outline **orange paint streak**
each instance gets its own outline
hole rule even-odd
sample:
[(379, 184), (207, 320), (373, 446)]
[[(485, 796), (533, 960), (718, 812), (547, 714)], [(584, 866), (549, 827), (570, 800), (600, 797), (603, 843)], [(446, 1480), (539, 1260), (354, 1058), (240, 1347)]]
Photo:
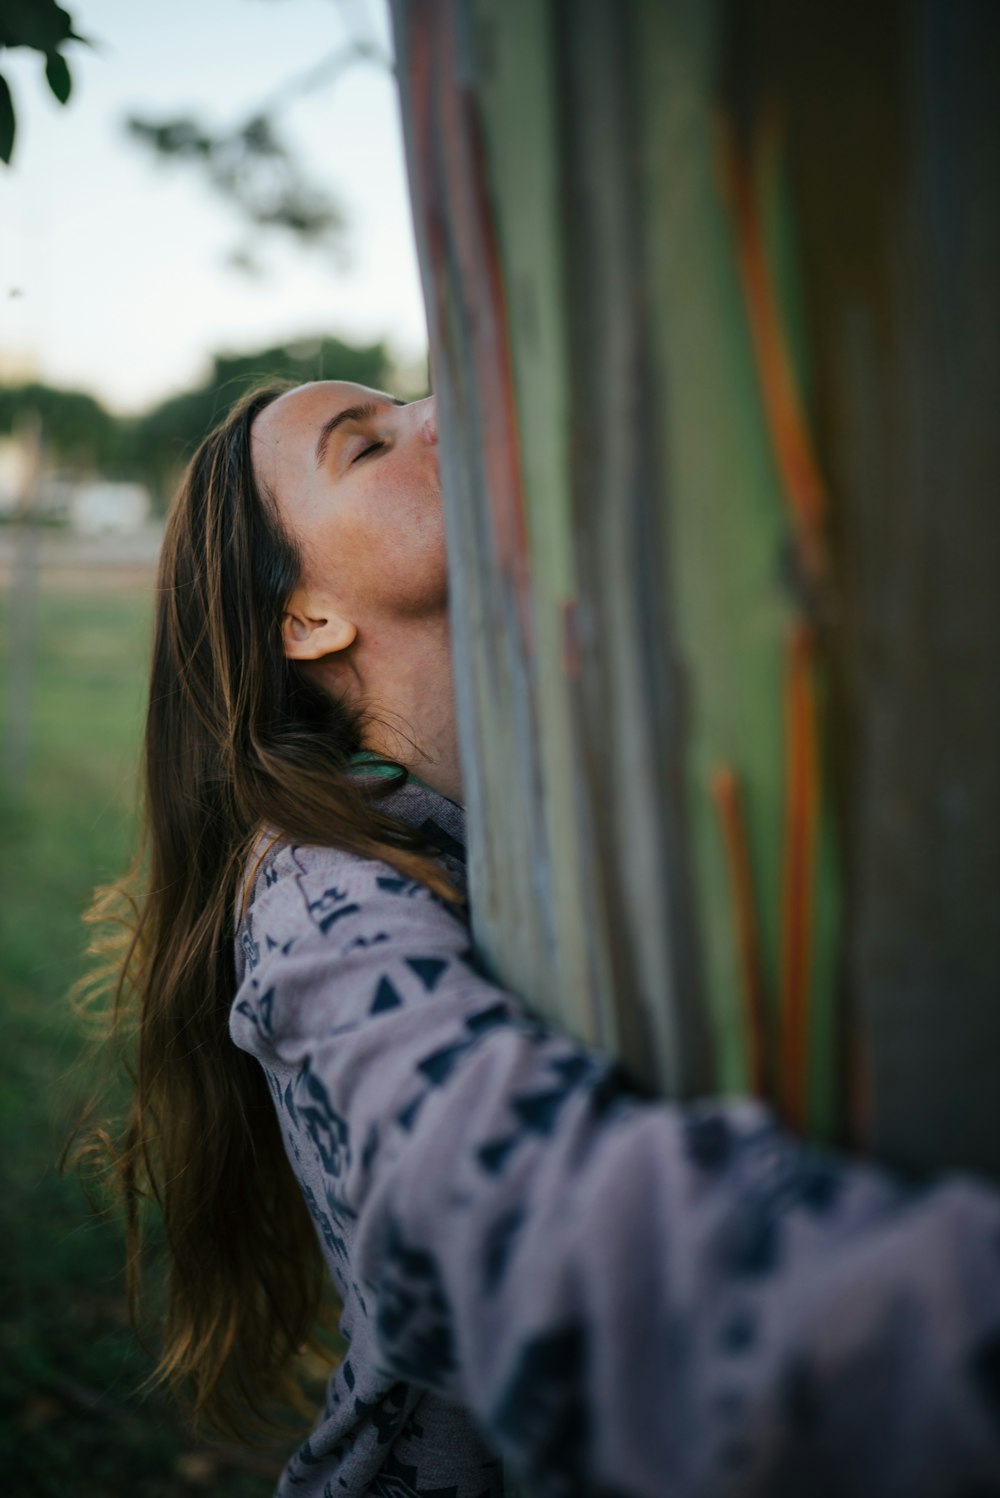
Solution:
[[(733, 217), (737, 262), (743, 290), (767, 424), (784, 494), (791, 510), (803, 566), (810, 579), (820, 580), (827, 572), (823, 525), (829, 499), (813, 446), (765, 248), (750, 156), (730, 143), (724, 153), (723, 174)], [(763, 142), (774, 155), (774, 130)], [(758, 133), (758, 157), (762, 154), (761, 137)]]
[(755, 1096), (767, 1099), (771, 1090), (768, 1075), (766, 1035), (767, 1026), (760, 952), (759, 923), (754, 892), (744, 805), (740, 784), (735, 770), (723, 766), (711, 777), (710, 790), (721, 828), (727, 865), (739, 968), (746, 1046), (751, 1088)]
[(806, 1124), (808, 1093), (809, 1018), (814, 917), (819, 791), (819, 765), (814, 640), (808, 625), (796, 625), (789, 644), (786, 672), (786, 795), (782, 919), (780, 1010), (782, 1023), (781, 1094), (786, 1123), (801, 1130)]
[[(759, 120), (747, 147), (728, 132), (721, 157), (723, 185), (733, 221), (736, 263), (742, 287), (765, 418), (779, 479), (791, 520), (803, 576), (815, 585), (829, 575), (824, 525), (830, 502), (810, 433), (766, 249), (758, 202), (758, 184), (763, 176), (774, 176), (780, 139), (774, 117)], [(809, 1037), (816, 892), (819, 810), (821, 790), (815, 641), (810, 626), (801, 622), (794, 627), (788, 650), (785, 687), (786, 784), (780, 958), (780, 1025), (779, 1094), (786, 1123), (802, 1131), (807, 1122), (809, 1089)]]

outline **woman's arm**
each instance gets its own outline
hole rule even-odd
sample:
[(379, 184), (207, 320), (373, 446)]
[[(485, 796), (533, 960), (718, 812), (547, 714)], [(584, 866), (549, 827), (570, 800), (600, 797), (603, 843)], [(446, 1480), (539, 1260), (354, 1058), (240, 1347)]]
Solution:
[(740, 1100), (675, 1106), (636, 1097), (611, 1061), (537, 1022), (520, 1002), (473, 970), (465, 925), (430, 894), (384, 867), (323, 850), (283, 850), (260, 878), (242, 944), (249, 961), (233, 1013), (261, 1055), (295, 1066), (328, 1141), (332, 1195), (352, 1227), (352, 1274), (372, 1291), (378, 1344), (386, 1370), (469, 1406), (503, 1461), (539, 1495), (657, 1498), (667, 1494), (980, 1495), (1000, 1491), (1000, 1199), (984, 1186), (960, 1177), (914, 1192), (874, 1169), (808, 1149), (778, 1130), (763, 1107)]

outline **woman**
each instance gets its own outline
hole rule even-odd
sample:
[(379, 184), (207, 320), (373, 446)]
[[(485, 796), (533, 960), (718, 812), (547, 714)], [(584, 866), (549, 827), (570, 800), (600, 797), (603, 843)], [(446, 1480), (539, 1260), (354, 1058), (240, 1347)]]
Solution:
[(447, 582), (432, 400), (405, 405), (358, 386), (324, 382), (248, 397), (198, 450), (172, 513), (162, 557), (146, 748), (147, 861), (135, 928), (118, 970), (119, 1022), (137, 1028), (136, 1094), (117, 1161), (131, 1221), (130, 1273), (137, 1284), (139, 1197), (154, 1192), (165, 1218), (170, 1268), (160, 1376), (193, 1392), (196, 1411), (230, 1427), (292, 1392), (299, 1352), (312, 1335), (328, 1270), (351, 1349), (333, 1374), (313, 1432), (285, 1469), (281, 1495), (500, 1495), (500, 1460), (537, 1495), (796, 1494), (986, 1494), (1000, 1485), (1000, 1203), (968, 1179), (914, 1192), (861, 1165), (840, 1163), (785, 1138), (758, 1104), (736, 1100), (677, 1107), (641, 1097), (607, 1058), (550, 1029), (476, 971), (463, 906), (463, 815), (448, 645)]

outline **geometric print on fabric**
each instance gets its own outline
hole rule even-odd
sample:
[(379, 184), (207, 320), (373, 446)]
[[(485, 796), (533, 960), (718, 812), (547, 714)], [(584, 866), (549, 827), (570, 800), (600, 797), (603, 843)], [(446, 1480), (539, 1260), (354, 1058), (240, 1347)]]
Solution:
[[(802, 1145), (753, 1099), (721, 1098), (681, 1105), (651, 1099), (612, 1060), (546, 1025), (477, 963), (465, 918), (411, 879), (332, 849), (284, 845), (264, 872), (234, 935), (235, 970), (244, 974), (230, 1014), (233, 1040), (261, 1062), (277, 1106), (286, 1148), (344, 1306), (341, 1328), (351, 1353), (309, 1440), (287, 1467), (280, 1498), (498, 1498), (502, 1488), (481, 1432), (539, 1498), (662, 1498), (667, 1491), (737, 1493), (764, 1477), (776, 1498), (894, 1493), (894, 1498), (1000, 1498), (1000, 1203), (995, 1192), (969, 1181), (910, 1189), (883, 1170)], [(461, 839), (461, 808), (411, 787), (390, 803), (410, 825)], [(456, 1101), (423, 1110), (425, 1100), (446, 1087)]]
[[(490, 1174), (501, 1174), (514, 1152), (531, 1137), (549, 1138), (554, 1132), (566, 1103), (587, 1084), (587, 1097), (592, 1110), (599, 1116), (609, 1110), (611, 1104), (635, 1096), (631, 1082), (622, 1069), (596, 1053), (577, 1052), (570, 1055), (547, 1057), (545, 1063), (553, 1076), (551, 1084), (528, 1092), (511, 1094), (506, 1106), (517, 1122), (510, 1132), (487, 1141), (477, 1149), (477, 1158), (482, 1168)], [(546, 1038), (544, 1030), (539, 1032), (541, 1038)]]
[(417, 1246), (406, 1241), (398, 1221), (390, 1219), (386, 1233), (378, 1287), (377, 1329), (384, 1347), (398, 1373), (432, 1387), (439, 1385), (456, 1367), (450, 1311), (445, 1297), (439, 1269), (433, 1256)]
[[(971, 1362), (972, 1381), (988, 1407), (995, 1422), (1000, 1428), (1000, 1332), (986, 1338), (976, 1347)], [(998, 1274), (1000, 1274), (1000, 1262), (998, 1262)]]
[(401, 1006), (402, 1000), (397, 990), (386, 976), (382, 976), (379, 980), (369, 1012), (375, 1014)]
[(427, 991), (433, 991), (448, 965), (447, 960), (433, 957), (413, 957), (405, 959), (407, 964), (420, 979)]
[(582, 1397), (588, 1350), (587, 1330), (581, 1323), (574, 1322), (533, 1337), (522, 1346), (514, 1372), (505, 1387), (490, 1424), (519, 1451), (530, 1454), (531, 1466), (550, 1474), (545, 1491), (548, 1498), (575, 1498), (588, 1489), (588, 1443), (591, 1420)]

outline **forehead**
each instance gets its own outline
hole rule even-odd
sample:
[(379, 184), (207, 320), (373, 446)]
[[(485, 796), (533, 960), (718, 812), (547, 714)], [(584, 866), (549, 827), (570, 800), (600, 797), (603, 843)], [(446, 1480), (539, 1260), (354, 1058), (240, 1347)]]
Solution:
[(313, 465), (316, 440), (323, 424), (342, 409), (372, 397), (386, 399), (383, 393), (352, 382), (330, 380), (313, 382), (285, 392), (261, 411), (254, 420), (251, 435), (254, 463), (264, 481), (273, 486), (281, 473)]

